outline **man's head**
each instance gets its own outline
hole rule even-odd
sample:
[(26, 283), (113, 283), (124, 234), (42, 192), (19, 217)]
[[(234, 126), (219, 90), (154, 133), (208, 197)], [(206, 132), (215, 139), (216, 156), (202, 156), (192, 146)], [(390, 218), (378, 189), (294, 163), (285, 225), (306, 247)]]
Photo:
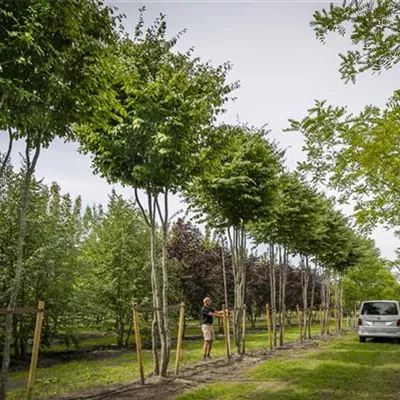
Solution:
[(212, 301), (209, 297), (205, 297), (203, 301), (204, 305), (204, 306), (209, 307), (211, 305)]

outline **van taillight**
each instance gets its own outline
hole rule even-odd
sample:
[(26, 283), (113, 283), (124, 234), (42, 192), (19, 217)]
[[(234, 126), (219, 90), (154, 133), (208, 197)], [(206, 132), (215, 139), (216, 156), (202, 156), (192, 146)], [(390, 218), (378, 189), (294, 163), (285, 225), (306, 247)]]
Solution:
[[(362, 320), (360, 319), (358, 319), (358, 326), (361, 326), (362, 324)], [(398, 320), (398, 322), (399, 322), (399, 321)]]
[(396, 325), (399, 326), (400, 326), (400, 320), (397, 320), (397, 321)]

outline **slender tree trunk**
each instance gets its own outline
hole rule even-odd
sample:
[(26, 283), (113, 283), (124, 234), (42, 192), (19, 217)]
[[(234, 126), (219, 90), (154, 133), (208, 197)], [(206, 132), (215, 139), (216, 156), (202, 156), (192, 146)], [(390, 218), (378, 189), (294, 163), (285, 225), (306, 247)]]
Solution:
[(277, 334), (276, 323), (277, 318), (276, 297), (276, 276), (275, 253), (275, 246), (272, 242), (270, 245), (270, 286), (271, 308), (271, 323), (272, 327), (273, 345), (276, 346), (277, 344)]
[[(21, 283), (23, 267), (25, 240), (27, 229), (27, 215), (30, 197), (30, 186), (40, 152), (40, 137), (39, 137), (34, 150), (34, 157), (30, 160), (31, 142), (28, 135), (26, 146), (26, 169), (23, 183), (21, 201), (19, 228), (19, 233), (17, 245), (15, 272), (14, 278), (11, 285), (10, 298), (8, 305), (8, 310), (12, 310), (16, 307)], [(1, 373), (0, 394), (0, 399), (5, 400), (8, 381), (8, 372), (10, 360), (10, 349), (12, 342), (13, 315), (11, 313), (6, 315), (4, 344), (3, 357)]]
[(331, 292), (330, 275), (330, 271), (329, 269), (325, 269), (324, 277), (325, 283), (325, 299), (324, 320), (324, 334), (329, 334), (330, 330), (330, 306)]
[(311, 280), (312, 278), (311, 289), (310, 308), (310, 312), (308, 324), (308, 338), (311, 339), (312, 335), (311, 331), (312, 327), (313, 319), (313, 315), (315, 296), (315, 291), (316, 283), (317, 269), (318, 261), (316, 256), (315, 260), (315, 264), (314, 271), (313, 269)]
[(302, 286), (303, 308), (303, 337), (305, 338), (307, 334), (308, 311), (308, 293), (309, 277), (310, 279), (309, 273), (308, 256), (304, 256), (306, 257), (302, 257), (301, 266), (301, 280)]
[(164, 339), (164, 346), (161, 347), (161, 357), (160, 368), (161, 376), (166, 377), (169, 362), (171, 346), (171, 340), (168, 311), (168, 285), (169, 287), (167, 264), (168, 252), (167, 248), (168, 242), (169, 210), (168, 199), (168, 189), (165, 187), (164, 198), (164, 216), (158, 207), (160, 219), (162, 224), (162, 261), (161, 265), (162, 269), (162, 306), (164, 330), (163, 329)]
[[(151, 257), (151, 272), (153, 292), (153, 303), (157, 320), (157, 327), (158, 329), (161, 347), (161, 354), (160, 369), (157, 367), (158, 371), (154, 370), (158, 374), (163, 374), (162, 369), (163, 362), (165, 362), (167, 345), (164, 321), (164, 314), (162, 306), (162, 294), (160, 290), (159, 280), (157, 270), (157, 260), (156, 227), (155, 212), (156, 204), (155, 197), (148, 191), (150, 226), (151, 233), (150, 237)], [(154, 357), (154, 350), (153, 352), (153, 359)]]
[(338, 296), (338, 305), (337, 309), (338, 319), (338, 331), (342, 332), (343, 328), (343, 273), (339, 272), (337, 296)]
[(281, 265), (281, 282), (280, 305), (280, 316), (281, 314), (280, 323), (280, 337), (279, 341), (280, 347), (284, 345), (285, 318), (286, 310), (286, 295), (287, 273), (287, 251), (285, 247), (283, 250), (283, 262)]
[(158, 351), (158, 340), (160, 330), (158, 322), (159, 302), (159, 290), (157, 270), (156, 259), (156, 237), (155, 230), (156, 226), (155, 217), (155, 210), (156, 204), (150, 190), (146, 190), (147, 198), (148, 216), (138, 196), (138, 189), (134, 187), (134, 193), (136, 202), (140, 208), (144, 219), (149, 229), (150, 239), (151, 278), (151, 283), (153, 298), (152, 304), (153, 308), (151, 330), (152, 346), (153, 368), (153, 374), (157, 377), (160, 373), (160, 365)]
[[(227, 289), (226, 268), (225, 259), (225, 249), (224, 238), (225, 237), (221, 236), (221, 256), (222, 268), (223, 276), (224, 292), (224, 296), (225, 308), (229, 310), (228, 298)], [(230, 352), (230, 330), (229, 315), (228, 313), (226, 320), (226, 328), (227, 330), (226, 337), (228, 344), (229, 354)]]
[(132, 313), (129, 313), (128, 316), (128, 331), (126, 337), (124, 346), (126, 347), (124, 348), (129, 348), (129, 340), (133, 330), (133, 322)]
[(234, 279), (234, 320), (233, 318), (234, 337), (237, 354), (242, 354), (243, 350), (242, 335), (243, 318), (244, 314), (243, 310), (244, 306), (245, 283), (246, 273), (245, 257), (246, 241), (246, 235), (243, 223), (240, 227), (234, 227), (232, 235), (228, 229), (228, 236), (231, 244), (232, 254), (232, 264)]
[(321, 309), (320, 320), (320, 334), (323, 335), (326, 333), (325, 330), (325, 316), (326, 298), (326, 294), (325, 275), (325, 270), (323, 270), (322, 273), (321, 291), (321, 306), (320, 311)]

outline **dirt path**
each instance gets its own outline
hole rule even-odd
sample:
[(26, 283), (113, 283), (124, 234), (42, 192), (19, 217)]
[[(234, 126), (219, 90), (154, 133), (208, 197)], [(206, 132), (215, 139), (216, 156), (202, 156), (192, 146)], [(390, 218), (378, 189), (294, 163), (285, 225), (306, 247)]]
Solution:
[(230, 360), (222, 359), (217, 359), (207, 362), (202, 362), (186, 368), (181, 371), (178, 378), (171, 377), (163, 380), (150, 378), (146, 380), (146, 385), (144, 386), (136, 382), (122, 386), (111, 388), (107, 390), (92, 390), (84, 393), (66, 396), (58, 397), (59, 400), (90, 400), (110, 399), (115, 400), (126, 400), (134, 398), (140, 400), (171, 400), (188, 389), (192, 389), (202, 384), (217, 382), (238, 382), (247, 380), (245, 373), (250, 369), (260, 362), (268, 359), (274, 357), (279, 354), (284, 354), (286, 358), (295, 357), (299, 350), (316, 351), (324, 351), (318, 344), (332, 340), (335, 336), (318, 340), (311, 340), (301, 343), (290, 343), (271, 352), (266, 350), (253, 352), (241, 358), (235, 357)]

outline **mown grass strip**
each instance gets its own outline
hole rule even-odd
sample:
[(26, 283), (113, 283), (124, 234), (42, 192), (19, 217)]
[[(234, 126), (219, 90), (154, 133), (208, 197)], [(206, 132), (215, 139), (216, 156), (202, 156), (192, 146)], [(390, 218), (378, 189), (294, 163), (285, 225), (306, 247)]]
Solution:
[(272, 400), (319, 400), (323, 399), (336, 400), (346, 400), (361, 399), (372, 400), (383, 399), (392, 400), (399, 399), (400, 387), (400, 347), (397, 343), (381, 342), (368, 342), (363, 344), (359, 343), (356, 334), (349, 334), (331, 343), (321, 344), (320, 349), (297, 352), (277, 356), (260, 364), (245, 375), (252, 381), (243, 383), (227, 382), (210, 384), (189, 392), (179, 397), (178, 400), (193, 400), (208, 399), (229, 400), (233, 399)]

